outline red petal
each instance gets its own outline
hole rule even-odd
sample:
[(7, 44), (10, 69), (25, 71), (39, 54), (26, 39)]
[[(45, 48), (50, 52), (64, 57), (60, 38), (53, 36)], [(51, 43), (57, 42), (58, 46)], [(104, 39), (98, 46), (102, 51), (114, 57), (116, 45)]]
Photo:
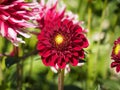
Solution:
[(80, 58), (84, 58), (85, 54), (84, 56), (84, 51), (82, 50), (79, 51), (79, 56)]
[(116, 71), (119, 72), (120, 72), (120, 66), (119, 64), (116, 68)]
[(81, 50), (82, 47), (80, 46), (75, 46), (73, 49), (77, 51)]
[(49, 66), (49, 60), (45, 58), (43, 59), (42, 60), (43, 64), (47, 66)]
[(42, 56), (45, 57), (47, 57), (51, 55), (51, 50), (46, 50), (43, 54)]
[(40, 44), (39, 42), (37, 45), (37, 50), (41, 50), (45, 49), (45, 46)]
[(83, 46), (84, 48), (88, 47), (89, 44), (86, 38), (81, 39), (83, 40)]
[(79, 55), (78, 52), (73, 52), (74, 57), (75, 56), (78, 56)]
[(70, 61), (70, 63), (73, 65), (71, 66), (76, 66), (78, 64), (78, 60), (76, 58), (72, 58)]
[(87, 39), (86, 38), (83, 34), (76, 34), (77, 39), (76, 37), (75, 39), (77, 40), (72, 41), (80, 45), (82, 47), (80, 48), (84, 48), (88, 47), (89, 44)]
[(63, 21), (64, 26), (65, 25), (69, 22), (66, 18), (64, 21)]
[(56, 53), (54, 56), (53, 54), (50, 62), (50, 66), (55, 66), (57, 62), (58, 56)]
[(82, 32), (82, 28), (80, 27), (75, 31), (79, 33), (80, 32)]
[(42, 32), (37, 36), (38, 40), (40, 40), (44, 39), (43, 33)]
[(71, 52), (70, 53), (66, 53), (65, 56), (69, 58), (71, 58), (72, 57)]
[(117, 66), (119, 64), (116, 62), (112, 62), (111, 65), (112, 68)]
[(42, 41), (42, 43), (48, 46), (50, 46), (51, 45), (49, 41), (50, 40), (46, 40)]
[(64, 69), (66, 65), (66, 63), (64, 62), (60, 63), (58, 65), (60, 69)]
[(65, 68), (66, 64), (65, 60), (63, 58), (59, 58), (58, 61), (58, 67), (61, 69)]
[(66, 64), (68, 61), (69, 63), (69, 57), (65, 57)]
[(75, 39), (73, 42), (77, 43), (82, 41), (79, 39)]

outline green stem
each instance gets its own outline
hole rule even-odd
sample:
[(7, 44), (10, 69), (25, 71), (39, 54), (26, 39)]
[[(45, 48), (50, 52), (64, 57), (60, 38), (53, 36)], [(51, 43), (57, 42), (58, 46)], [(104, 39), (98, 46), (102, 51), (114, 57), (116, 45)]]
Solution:
[[(17, 70), (17, 90), (22, 90), (22, 67), (19, 61), (16, 66)], [(14, 47), (14, 52), (16, 57), (19, 57), (19, 48), (15, 46)]]
[(17, 63), (17, 90), (22, 90), (22, 71), (21, 64), (19, 63)]
[(3, 78), (2, 67), (1, 68), (2, 64), (1, 66), (1, 60), (0, 63), (0, 85), (1, 85)]
[[(93, 63), (92, 64), (93, 60), (91, 63), (91, 60), (88, 60), (87, 64), (88, 62), (87, 71), (87, 77), (86, 86), (86, 90), (90, 90), (91, 88), (92, 85), (93, 87), (93, 83), (90, 78), (91, 78), (91, 74), (93, 70), (91, 67)], [(89, 31), (88, 34), (88, 38), (91, 38), (91, 26), (92, 14), (91, 1), (92, 0), (88, 0), (88, 23), (87, 27)], [(89, 58), (89, 55), (88, 56)]]
[(30, 65), (29, 72), (29, 79), (31, 77), (33, 65), (33, 57), (31, 57)]
[(61, 69), (59, 73), (58, 74), (58, 90), (64, 90), (64, 69)]
[(90, 32), (91, 28), (91, 23), (92, 15), (92, 11), (91, 7), (88, 7), (88, 26), (87, 26), (89, 31), (88, 35), (90, 38), (91, 32), (91, 30)]

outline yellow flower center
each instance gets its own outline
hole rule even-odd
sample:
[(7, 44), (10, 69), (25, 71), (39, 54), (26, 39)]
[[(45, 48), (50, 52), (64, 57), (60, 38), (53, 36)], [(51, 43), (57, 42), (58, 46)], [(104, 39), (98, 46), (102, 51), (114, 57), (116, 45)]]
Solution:
[(117, 55), (120, 51), (120, 44), (117, 44), (114, 50), (115, 55)]
[(63, 41), (63, 36), (60, 34), (59, 34), (55, 37), (55, 41), (58, 45), (62, 43)]

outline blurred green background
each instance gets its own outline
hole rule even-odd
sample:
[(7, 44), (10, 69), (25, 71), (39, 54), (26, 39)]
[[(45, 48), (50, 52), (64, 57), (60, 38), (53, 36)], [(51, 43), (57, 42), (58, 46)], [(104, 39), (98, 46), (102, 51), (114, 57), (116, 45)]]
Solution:
[[(71, 67), (71, 69), (70, 73), (66, 74), (64, 82), (64, 86), (65, 90), (120, 90), (120, 75), (115, 72), (115, 69), (110, 69), (110, 65), (112, 61), (110, 56), (111, 54), (112, 49), (114, 40), (118, 38), (120, 35), (120, 0), (63, 0), (66, 6), (66, 11), (71, 11), (79, 16), (79, 20), (84, 22), (84, 27), (89, 29), (88, 30), (87, 37), (89, 41), (90, 45), (86, 50), (87, 53), (86, 58), (86, 62), (84, 66), (80, 67)], [(39, 56), (35, 53), (34, 55), (30, 55), (30, 56), (23, 59), (18, 63), (11, 65), (14, 61), (15, 62), (16, 58), (9, 57), (3, 56), (5, 57), (0, 57), (0, 90), (20, 90), (22, 87), (22, 90), (57, 90), (57, 74), (52, 72), (49, 67), (44, 66), (41, 61)], [(36, 46), (37, 41), (36, 36), (32, 35), (32, 38), (28, 39), (23, 38), (26, 42), (26, 44), (21, 44), (19, 48), (20, 50), (20, 55), (18, 56), (22, 56), (26, 54), (34, 51)], [(8, 53), (12, 51), (13, 47), (9, 41), (1, 37), (0, 38), (0, 53)], [(27, 0), (25, 1), (29, 1), (31, 0)]]

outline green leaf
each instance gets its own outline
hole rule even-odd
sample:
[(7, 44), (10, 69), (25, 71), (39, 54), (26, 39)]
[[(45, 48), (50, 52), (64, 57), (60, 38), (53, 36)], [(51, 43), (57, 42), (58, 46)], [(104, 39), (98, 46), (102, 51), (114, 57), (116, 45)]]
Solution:
[(19, 58), (9, 56), (9, 58), (8, 56), (5, 60), (5, 64), (8, 69), (11, 65), (12, 65), (16, 63), (17, 63), (18, 59)]

